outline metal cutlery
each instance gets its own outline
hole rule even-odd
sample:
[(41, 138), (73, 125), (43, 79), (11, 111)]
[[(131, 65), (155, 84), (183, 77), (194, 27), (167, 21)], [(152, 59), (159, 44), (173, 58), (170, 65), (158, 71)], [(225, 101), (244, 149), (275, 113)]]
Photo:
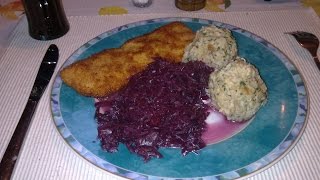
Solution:
[(27, 104), (17, 125), (13, 135), (11, 139), (3, 157), (0, 163), (0, 180), (9, 180), (11, 176), (22, 145), (27, 131), (38, 103), (44, 91), (49, 83), (52, 76), (54, 72), (58, 59), (59, 55), (59, 51), (57, 45), (51, 44), (48, 49), (43, 59), (41, 64), (34, 84), (28, 100)]
[(298, 42), (301, 46), (309, 51), (313, 57), (315, 63), (319, 70), (320, 70), (320, 62), (317, 56), (317, 50), (319, 46), (319, 39), (313, 34), (308, 32), (298, 31), (294, 31), (296, 32), (291, 32), (285, 33), (292, 35)]

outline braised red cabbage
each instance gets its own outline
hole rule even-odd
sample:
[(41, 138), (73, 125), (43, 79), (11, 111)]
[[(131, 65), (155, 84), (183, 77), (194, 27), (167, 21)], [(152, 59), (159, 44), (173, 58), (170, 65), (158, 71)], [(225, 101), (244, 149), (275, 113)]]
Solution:
[(207, 66), (203, 62), (197, 61), (193, 61), (186, 63), (170, 63), (160, 58), (155, 58), (155, 61), (148, 66), (145, 70), (131, 77), (126, 87), (122, 89), (116, 94), (96, 103), (96, 117), (98, 125), (98, 135), (103, 149), (109, 152), (116, 152), (119, 144), (123, 142), (130, 151), (139, 155), (146, 161), (150, 160), (152, 157), (161, 158), (162, 154), (158, 151), (160, 147), (168, 147), (181, 148), (181, 152), (184, 156), (190, 152), (196, 152), (206, 146), (201, 137), (206, 128), (205, 121), (208, 114), (208, 106), (202, 102), (208, 99), (205, 89), (207, 88), (209, 76), (213, 69)]

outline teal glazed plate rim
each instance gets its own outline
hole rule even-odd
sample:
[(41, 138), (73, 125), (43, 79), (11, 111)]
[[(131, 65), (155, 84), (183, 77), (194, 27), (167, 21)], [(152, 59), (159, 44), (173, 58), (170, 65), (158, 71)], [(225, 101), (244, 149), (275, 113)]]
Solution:
[(257, 67), (268, 88), (268, 101), (244, 129), (229, 138), (214, 144), (211, 144), (200, 150), (198, 155), (191, 153), (186, 156), (182, 156), (179, 149), (167, 148), (160, 148), (160, 152), (164, 157), (160, 159), (153, 159), (146, 163), (138, 156), (131, 153), (121, 143), (117, 153), (109, 153), (102, 150), (97, 134), (97, 124), (94, 118), (95, 110), (93, 98), (81, 96), (71, 88), (64, 84), (59, 74), (55, 79), (51, 94), (51, 108), (55, 125), (63, 138), (78, 154), (93, 164), (107, 171), (120, 176), (132, 179), (213, 179), (235, 179), (249, 176), (260, 172), (273, 165), (290, 151), (301, 136), (307, 123), (308, 109), (309, 104), (306, 87), (302, 76), (291, 61), (280, 50), (270, 43), (257, 35), (235, 26), (211, 20), (192, 18), (171, 17), (173, 18), (163, 18), (141, 21), (121, 26), (106, 32), (94, 38), (83, 45), (78, 49), (67, 59), (62, 68), (103, 50), (119, 47), (128, 40), (152, 31), (159, 27), (174, 21), (182, 22), (195, 32), (203, 26), (213, 25), (229, 29), (237, 41), (239, 56), (244, 58), (250, 63)]

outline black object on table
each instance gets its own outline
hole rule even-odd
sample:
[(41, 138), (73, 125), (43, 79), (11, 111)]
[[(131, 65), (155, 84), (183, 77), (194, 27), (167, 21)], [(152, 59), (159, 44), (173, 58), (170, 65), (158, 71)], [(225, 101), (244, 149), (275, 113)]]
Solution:
[(64, 35), (68, 32), (69, 28), (69, 24), (64, 11), (63, 5), (61, 0), (22, 0), (22, 2), (24, 7), (28, 22), (29, 33), (32, 38), (39, 40), (50, 40), (58, 38)]

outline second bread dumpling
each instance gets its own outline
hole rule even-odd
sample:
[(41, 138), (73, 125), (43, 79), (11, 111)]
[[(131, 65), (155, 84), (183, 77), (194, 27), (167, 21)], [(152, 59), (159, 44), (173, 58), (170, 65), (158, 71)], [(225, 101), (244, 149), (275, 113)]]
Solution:
[(257, 69), (252, 65), (241, 59), (237, 59), (229, 64), (225, 67), (218, 71), (211, 73), (209, 83), (209, 93), (212, 100), (217, 109), (226, 116), (228, 120), (236, 121), (240, 122), (242, 121), (249, 120), (259, 109), (265, 102), (267, 98), (267, 88), (265, 84), (261, 78)]

